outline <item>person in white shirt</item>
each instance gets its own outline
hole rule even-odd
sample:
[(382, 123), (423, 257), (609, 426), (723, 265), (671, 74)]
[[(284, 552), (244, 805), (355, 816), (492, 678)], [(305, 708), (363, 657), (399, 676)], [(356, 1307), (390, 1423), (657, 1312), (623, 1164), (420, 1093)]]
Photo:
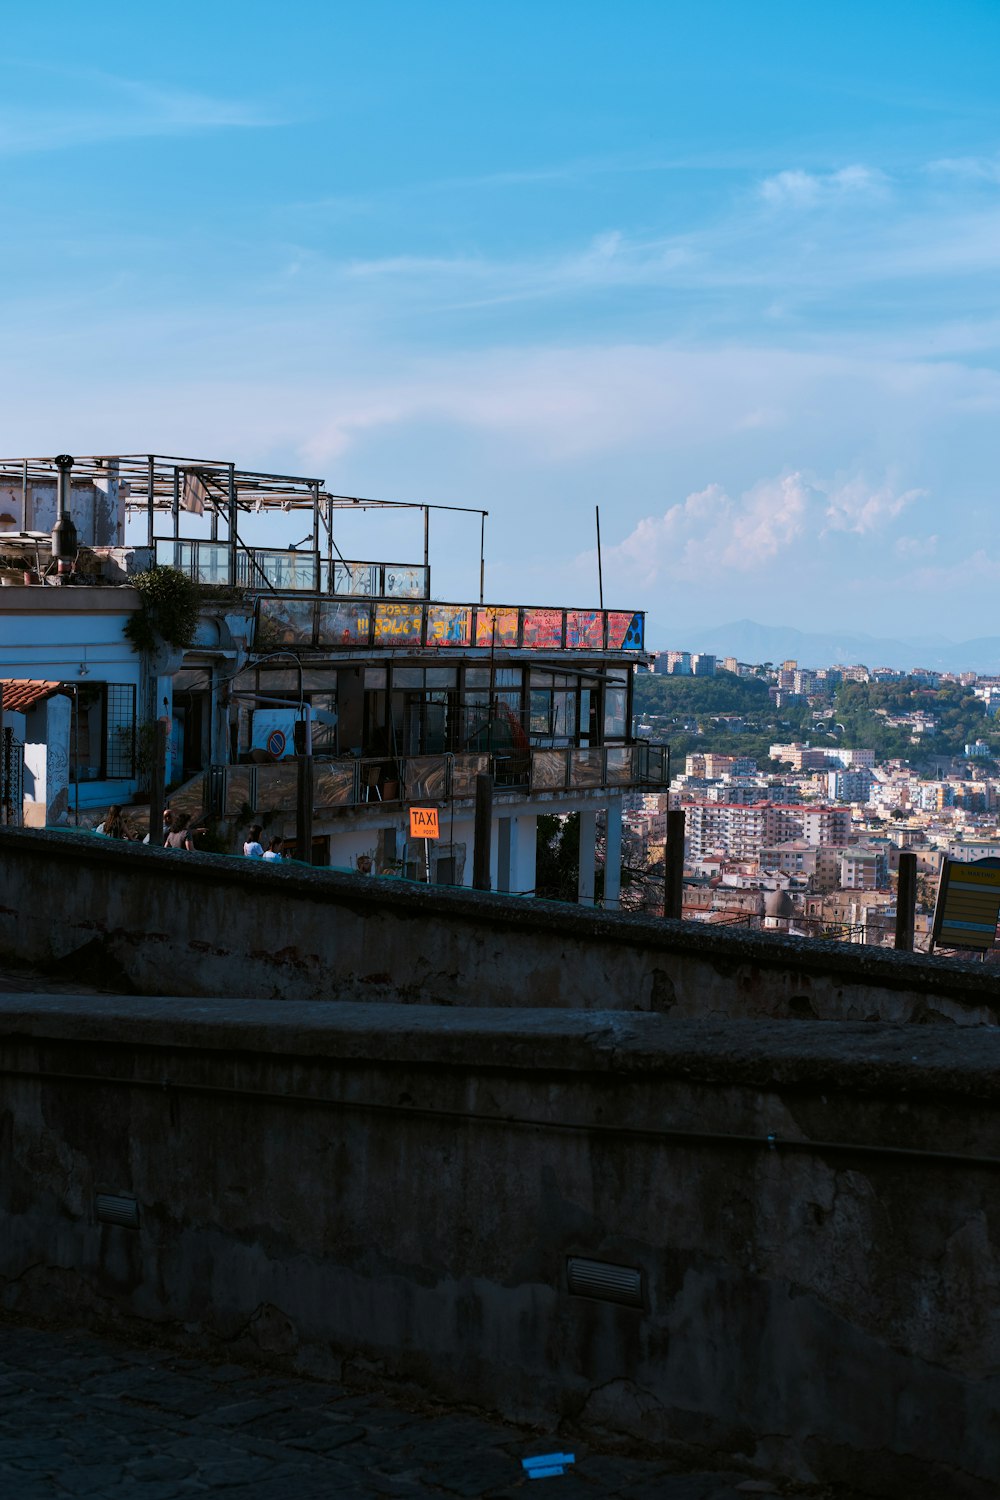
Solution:
[(268, 849), (263, 854), (263, 859), (267, 861), (281, 861), (283, 857), (282, 852), (282, 839), (279, 837), (273, 837), (270, 841)]
[(243, 852), (245, 856), (259, 859), (264, 857), (264, 851), (260, 842), (260, 838), (263, 830), (261, 825), (252, 825), (248, 832), (248, 837), (243, 846)]

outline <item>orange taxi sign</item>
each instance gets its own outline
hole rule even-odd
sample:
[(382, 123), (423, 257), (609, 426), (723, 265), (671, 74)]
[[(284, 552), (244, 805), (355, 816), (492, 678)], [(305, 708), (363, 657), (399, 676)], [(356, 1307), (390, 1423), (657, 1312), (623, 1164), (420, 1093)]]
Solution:
[(439, 824), (439, 812), (437, 808), (428, 808), (410, 807), (410, 838), (438, 839), (440, 835)]

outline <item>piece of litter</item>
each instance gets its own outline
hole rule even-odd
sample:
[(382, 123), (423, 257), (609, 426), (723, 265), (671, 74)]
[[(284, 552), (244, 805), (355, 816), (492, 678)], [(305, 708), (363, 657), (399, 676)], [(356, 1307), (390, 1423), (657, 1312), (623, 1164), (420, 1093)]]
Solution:
[(522, 1466), (525, 1470), (529, 1479), (536, 1479), (561, 1476), (565, 1474), (565, 1465), (575, 1463), (575, 1455), (558, 1452), (549, 1454), (538, 1455), (522, 1460)]

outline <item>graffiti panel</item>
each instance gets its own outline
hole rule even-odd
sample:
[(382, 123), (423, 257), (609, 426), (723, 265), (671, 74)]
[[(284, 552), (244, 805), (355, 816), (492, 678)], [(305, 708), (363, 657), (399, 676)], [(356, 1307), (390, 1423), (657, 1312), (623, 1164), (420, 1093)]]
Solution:
[(472, 631), (472, 608), (455, 605), (430, 605), (427, 612), (427, 645), (444, 648), (470, 646)]
[(476, 645), (480, 647), (491, 647), (516, 648), (518, 644), (518, 616), (519, 612), (517, 608), (491, 607), (480, 606), (476, 612)]
[(312, 601), (271, 597), (259, 599), (254, 638), (254, 647), (258, 650), (265, 650), (285, 645), (313, 645), (314, 606)]
[(604, 649), (604, 616), (602, 612), (593, 610), (585, 611), (570, 610), (566, 612), (566, 646), (571, 649)]
[(562, 648), (563, 612), (559, 609), (545, 609), (525, 608), (524, 613), (523, 636), (523, 646), (528, 649)]
[(427, 570), (421, 566), (395, 565), (385, 564), (384, 569), (384, 595), (390, 597), (419, 599), (427, 596)]
[(376, 605), (375, 622), (375, 642), (385, 645), (421, 645), (423, 612), (421, 604), (406, 604), (380, 603)]
[(608, 650), (642, 650), (644, 646), (644, 617), (641, 613), (613, 612), (607, 613), (608, 629)]
[(371, 606), (363, 601), (352, 603), (337, 603), (322, 601), (319, 608), (318, 640), (321, 645), (365, 645), (369, 643)]

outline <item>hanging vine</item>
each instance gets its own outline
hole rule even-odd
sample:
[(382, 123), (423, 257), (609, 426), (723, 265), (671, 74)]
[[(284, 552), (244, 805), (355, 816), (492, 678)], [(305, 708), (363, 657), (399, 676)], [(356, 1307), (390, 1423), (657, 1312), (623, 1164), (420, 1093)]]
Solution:
[(129, 617), (124, 628), (125, 636), (137, 652), (156, 652), (164, 643), (178, 650), (186, 650), (193, 644), (199, 620), (200, 589), (198, 584), (181, 571), (170, 566), (155, 566), (150, 570), (135, 575), (129, 582), (140, 594), (141, 608)]

